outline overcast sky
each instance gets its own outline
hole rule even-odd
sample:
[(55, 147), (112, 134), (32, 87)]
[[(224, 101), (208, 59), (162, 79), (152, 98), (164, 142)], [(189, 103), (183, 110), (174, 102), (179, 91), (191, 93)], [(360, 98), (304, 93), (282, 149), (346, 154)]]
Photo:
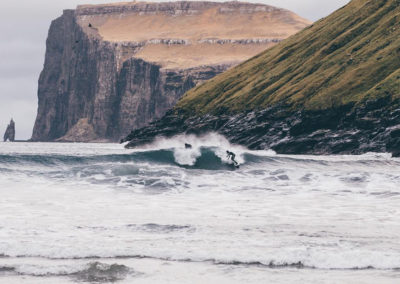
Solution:
[[(37, 81), (44, 62), (45, 44), (47, 33), (51, 20), (61, 15), (63, 9), (75, 8), (79, 4), (90, 4), (116, 2), (121, 1), (108, 0), (1, 0), (0, 21), (0, 54), (1, 58), (0, 69), (0, 131), (1, 139), (11, 117), (16, 121), (16, 139), (30, 139), (37, 110)], [(314, 21), (326, 16), (335, 10), (347, 4), (350, 0), (261, 0), (252, 2), (264, 3), (288, 9), (306, 18)]]

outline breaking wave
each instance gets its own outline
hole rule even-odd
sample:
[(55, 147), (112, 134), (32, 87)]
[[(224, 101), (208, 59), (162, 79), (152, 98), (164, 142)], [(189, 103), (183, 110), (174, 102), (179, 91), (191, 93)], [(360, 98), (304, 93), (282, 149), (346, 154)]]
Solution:
[[(47, 279), (52, 283), (52, 279), (80, 282), (108, 283), (113, 282), (130, 283), (136, 280), (152, 279), (156, 283), (177, 271), (191, 279), (209, 274), (222, 276), (227, 270), (240, 274), (247, 270), (246, 275), (257, 273), (260, 277), (250, 283), (259, 283), (268, 276), (287, 270), (299, 270), (310, 275), (315, 273), (337, 275), (342, 271), (351, 274), (359, 272), (372, 274), (395, 273), (400, 266), (398, 234), (398, 212), (400, 173), (400, 159), (392, 158), (387, 154), (370, 153), (362, 156), (296, 156), (278, 155), (271, 151), (252, 151), (230, 143), (218, 135), (208, 135), (201, 137), (184, 136), (158, 140), (142, 148), (128, 150), (117, 144), (3, 143), (0, 148), (0, 187), (2, 191), (0, 202), (0, 280), (21, 277)], [(234, 152), (240, 167), (236, 169), (226, 157), (226, 150)], [(185, 146), (185, 142), (193, 145), (189, 150)], [(293, 280), (276, 283), (294, 283)]]
[[(163, 149), (147, 151), (134, 152), (129, 154), (119, 155), (88, 156), (84, 156), (40, 155), (0, 155), (0, 165), (20, 165), (43, 166), (50, 167), (67, 165), (71, 166), (78, 165), (89, 165), (107, 163), (146, 163), (168, 165), (194, 169), (215, 170), (231, 170), (236, 168), (228, 160), (223, 157), (223, 152), (215, 148), (202, 148), (193, 151), (189, 150), (185, 153), (179, 149)], [(5, 167), (3, 170), (7, 170)]]
[[(111, 164), (127, 164), (132, 163), (141, 164), (145, 163), (152, 164), (176, 166), (191, 169), (216, 170), (235, 170), (233, 163), (226, 156), (225, 149), (217, 147), (201, 147), (194, 149), (174, 148), (166, 149), (142, 150), (124, 154), (97, 155), (83, 156), (57, 155), (0, 155), (0, 170), (6, 172), (11, 170), (5, 166), (19, 165), (52, 167), (65, 166)], [(281, 156), (275, 155), (272, 151), (260, 154), (255, 151), (245, 151), (241, 150), (236, 152), (237, 154), (236, 159), (241, 166), (248, 164), (252, 165), (270, 163), (274, 164), (291, 162), (292, 163), (313, 164), (326, 165), (324, 166), (345, 164), (347, 160), (332, 160), (328, 161), (324, 160), (298, 157)], [(378, 155), (372, 156), (360, 156), (353, 163), (367, 166), (372, 164), (393, 165), (400, 165), (400, 162), (393, 159), (386, 159), (384, 155)]]
[[(280, 259), (276, 258), (261, 260), (248, 260), (216, 258), (181, 258), (165, 256), (135, 255), (121, 255), (106, 257), (102, 256), (80, 257), (67, 258), (36, 256), (17, 256), (17, 258), (10, 258), (10, 263), (17, 259), (22, 260), (24, 265), (15, 264), (3, 266), (0, 266), (0, 273), (10, 273), (23, 275), (44, 276), (49, 276), (53, 275), (62, 276), (69, 276), (81, 281), (96, 282), (113, 282), (124, 279), (128, 274), (137, 276), (143, 274), (124, 264), (130, 260), (152, 260), (164, 262), (179, 263), (203, 263), (217, 265), (256, 267), (272, 269), (292, 268), (303, 269), (340, 270), (346, 271), (359, 270), (392, 270), (396, 271), (400, 270), (399, 261), (392, 255), (393, 259), (391, 264), (379, 262), (379, 259), (373, 259), (373, 256), (381, 256), (376, 253), (369, 258), (360, 262), (355, 259), (349, 260), (345, 260), (343, 255), (339, 255), (339, 258), (332, 255), (327, 255), (330, 261), (328, 267), (326, 261), (319, 263), (311, 259), (298, 260), (297, 257), (288, 255)], [(34, 260), (41, 261), (56, 261), (65, 265), (56, 265), (51, 269), (43, 265), (33, 264)], [(339, 260), (343, 260), (343, 262), (337, 262)]]
[[(236, 155), (236, 161), (240, 164), (244, 164), (248, 162), (262, 162), (260, 154), (266, 156), (274, 155), (274, 151), (260, 151), (256, 154), (252, 153), (245, 148), (237, 145), (232, 145), (222, 136), (215, 134), (210, 134), (202, 137), (192, 136), (179, 136), (169, 139), (160, 138), (153, 143), (140, 149), (130, 150), (125, 150), (119, 153), (112, 153), (104, 155), (81, 153), (73, 153), (66, 155), (62, 153), (49, 153), (45, 152), (36, 154), (26, 153), (4, 153), (0, 155), (0, 167), (4, 170), (8, 168), (2, 165), (16, 166), (14, 165), (43, 167), (82, 166), (116, 163), (125, 164), (148, 164), (165, 165), (181, 167), (189, 169), (216, 170), (232, 170), (236, 169), (232, 161), (228, 159), (226, 151), (233, 151)], [(185, 146), (185, 143), (189, 143), (193, 146), (188, 150)]]
[(104, 264), (99, 262), (95, 262), (89, 264), (86, 268), (80, 271), (73, 273), (69, 275), (81, 281), (90, 282), (101, 282), (106, 283), (119, 281), (124, 279), (131, 271), (129, 268), (124, 265), (116, 264)]
[(85, 265), (63, 265), (52, 267), (52, 268), (44, 266), (29, 264), (10, 266), (0, 266), (0, 274), (9, 274), (26, 276), (45, 277), (57, 276), (68, 277), (79, 282), (102, 283), (111, 283), (123, 280), (129, 275), (132, 276), (137, 276), (141, 273), (136, 272), (131, 268), (122, 264), (108, 264), (97, 261), (88, 263)]

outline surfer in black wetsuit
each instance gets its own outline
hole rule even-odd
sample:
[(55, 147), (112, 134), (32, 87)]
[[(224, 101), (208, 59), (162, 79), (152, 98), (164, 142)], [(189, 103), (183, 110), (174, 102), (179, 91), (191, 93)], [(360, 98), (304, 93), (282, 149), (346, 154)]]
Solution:
[(227, 151), (226, 150), (227, 156), (227, 158), (233, 161), (234, 160), (236, 156), (233, 152)]
[(187, 143), (185, 143), (185, 148), (188, 149), (192, 149), (192, 145)]
[(237, 168), (239, 165), (237, 161), (235, 159), (236, 155), (232, 152), (228, 151), (226, 151), (227, 155), (227, 158), (231, 160), (234, 164)]

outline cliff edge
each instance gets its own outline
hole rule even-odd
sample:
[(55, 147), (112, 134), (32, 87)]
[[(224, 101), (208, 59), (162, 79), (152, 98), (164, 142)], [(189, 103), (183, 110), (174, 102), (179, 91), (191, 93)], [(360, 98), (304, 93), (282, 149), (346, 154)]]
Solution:
[(307, 26), (309, 22), (286, 10), (265, 5), (236, 2), (217, 3), (211, 2), (169, 2), (161, 3), (128, 2), (104, 5), (83, 5), (74, 10), (66, 10), (61, 17), (52, 22), (48, 37), (44, 68), (39, 79), (38, 102), (38, 112), (32, 136), (32, 141), (117, 141), (134, 129), (146, 126), (150, 122), (163, 116), (168, 109), (172, 108), (185, 92), (272, 46)]

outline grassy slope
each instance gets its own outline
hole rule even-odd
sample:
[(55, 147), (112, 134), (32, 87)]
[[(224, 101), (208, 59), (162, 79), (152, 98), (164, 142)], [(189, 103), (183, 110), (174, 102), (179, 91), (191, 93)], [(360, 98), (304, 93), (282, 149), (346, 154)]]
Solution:
[(311, 110), (326, 109), (353, 102), (358, 104), (370, 99), (385, 96), (400, 97), (400, 0), (353, 0), (349, 4), (271, 49), (264, 52), (229, 71), (188, 92), (180, 101), (175, 109), (190, 115), (201, 115), (207, 113), (234, 112), (263, 108), (279, 103), (288, 105), (295, 109), (306, 109)]

